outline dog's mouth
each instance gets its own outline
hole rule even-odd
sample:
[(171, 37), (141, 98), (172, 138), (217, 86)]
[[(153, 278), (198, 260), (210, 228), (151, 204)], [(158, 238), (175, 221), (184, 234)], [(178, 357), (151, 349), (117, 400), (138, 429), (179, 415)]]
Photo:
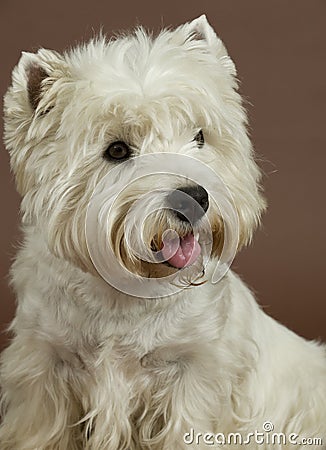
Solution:
[(154, 238), (151, 247), (154, 252), (156, 251), (159, 258), (163, 258), (166, 264), (175, 268), (180, 269), (188, 267), (194, 263), (201, 254), (201, 247), (199, 243), (198, 238), (192, 231), (181, 237), (180, 237), (175, 234), (167, 233), (163, 238), (161, 243), (159, 245)]

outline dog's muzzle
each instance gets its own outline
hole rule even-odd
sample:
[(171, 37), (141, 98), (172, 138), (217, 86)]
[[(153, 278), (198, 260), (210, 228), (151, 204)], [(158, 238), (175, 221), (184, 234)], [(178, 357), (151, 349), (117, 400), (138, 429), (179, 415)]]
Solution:
[(196, 184), (191, 186), (181, 187), (172, 191), (167, 198), (167, 203), (171, 213), (181, 221), (189, 225), (189, 229), (186, 234), (179, 236), (174, 233), (169, 233), (163, 237), (163, 244), (162, 253), (165, 260), (171, 266), (179, 269), (191, 265), (198, 258), (202, 251), (201, 246), (194, 232), (194, 225), (204, 216), (208, 209), (209, 205), (208, 192), (201, 186)]

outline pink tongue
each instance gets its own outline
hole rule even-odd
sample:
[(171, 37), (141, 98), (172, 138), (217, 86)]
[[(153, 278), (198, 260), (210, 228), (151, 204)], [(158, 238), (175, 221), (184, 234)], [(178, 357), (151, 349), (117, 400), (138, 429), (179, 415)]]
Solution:
[(177, 268), (182, 268), (190, 265), (197, 259), (201, 252), (201, 247), (197, 240), (192, 233), (191, 233), (182, 238), (179, 239), (179, 244), (177, 244), (175, 239), (171, 240), (164, 241), (164, 245), (162, 251), (163, 257), (168, 263)]

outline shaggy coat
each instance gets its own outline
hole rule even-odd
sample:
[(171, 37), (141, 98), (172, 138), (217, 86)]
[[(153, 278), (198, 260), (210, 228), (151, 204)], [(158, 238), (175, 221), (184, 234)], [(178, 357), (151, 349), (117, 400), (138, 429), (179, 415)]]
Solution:
[[(85, 228), (88, 205), (98, 184), (116, 163), (102, 158), (103, 152), (111, 142), (127, 142), (134, 156), (157, 153), (186, 155), (206, 164), (219, 175), (231, 196), (238, 220), (237, 249), (249, 242), (265, 205), (259, 186), (260, 174), (246, 130), (246, 117), (237, 88), (235, 67), (220, 40), (203, 16), (174, 30), (164, 30), (155, 39), (142, 29), (108, 42), (101, 37), (62, 55), (42, 48), (35, 54), (24, 54), (13, 73), (12, 85), (5, 96), (5, 138), (18, 190), (22, 197), (22, 225), (24, 240), (12, 268), (12, 284), (17, 296), (17, 314), (11, 326), (13, 339), (1, 357), (1, 401), (3, 420), (0, 429), (0, 450), (163, 450), (204, 449), (218, 444), (213, 435), (239, 433), (245, 437), (271, 422), (275, 432), (298, 435), (297, 445), (289, 441), (278, 444), (250, 442), (247, 449), (304, 448), (303, 438), (326, 438), (326, 365), (325, 348), (316, 342), (307, 342), (264, 314), (241, 279), (230, 270), (215, 284), (210, 280), (225, 240), (224, 227), (228, 224), (212, 201), (207, 212), (213, 235), (212, 254), (199, 277), (190, 266), (185, 286), (173, 295), (148, 299), (130, 295), (113, 287), (99, 275), (90, 256)], [(181, 180), (162, 176), (154, 176), (149, 182), (136, 180), (122, 194), (108, 219), (105, 236), (99, 239), (104, 249), (109, 236), (116, 258), (133, 273), (162, 278), (177, 271), (165, 264), (143, 263), (126, 244), (123, 224), (131, 205), (144, 193), (167, 186), (174, 189)], [(188, 226), (167, 212), (156, 212), (144, 225), (146, 244), (161, 247), (164, 228), (173, 228), (181, 235), (189, 235)], [(220, 448), (243, 448), (239, 443), (221, 444)], [(194, 138), (199, 132), (205, 141), (198, 144)], [(124, 168), (121, 175), (127, 180), (130, 175)]]

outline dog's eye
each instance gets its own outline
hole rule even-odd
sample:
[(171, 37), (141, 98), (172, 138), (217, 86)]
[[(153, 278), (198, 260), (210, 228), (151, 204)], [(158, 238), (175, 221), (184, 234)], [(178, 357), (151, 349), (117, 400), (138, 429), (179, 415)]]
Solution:
[(111, 160), (119, 160), (126, 159), (130, 156), (131, 152), (130, 148), (125, 142), (121, 141), (117, 141), (110, 144), (103, 154), (104, 159)]
[(194, 141), (196, 141), (198, 147), (201, 148), (202, 148), (205, 142), (204, 135), (203, 136), (203, 132), (201, 129), (196, 135), (194, 139)]

